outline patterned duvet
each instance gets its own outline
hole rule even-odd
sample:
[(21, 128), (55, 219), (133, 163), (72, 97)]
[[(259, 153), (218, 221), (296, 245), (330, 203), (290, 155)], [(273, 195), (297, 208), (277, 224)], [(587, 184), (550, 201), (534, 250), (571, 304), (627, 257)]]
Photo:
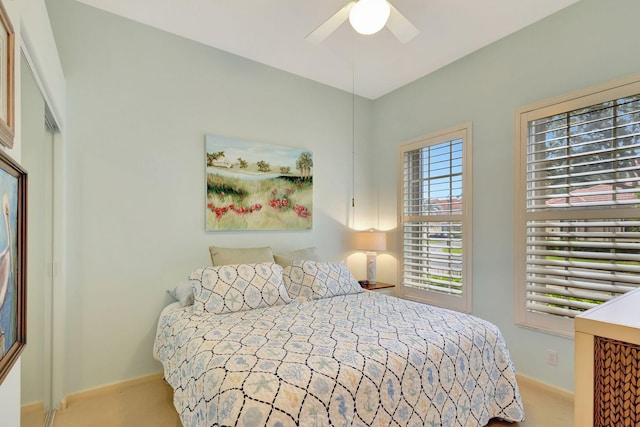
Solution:
[(153, 354), (164, 366), (165, 378), (174, 390), (174, 403), (185, 426), (386, 426), (484, 426), (494, 416), (511, 421), (523, 421), (524, 413), (515, 378), (515, 373), (504, 341), (496, 326), (475, 317), (372, 292), (360, 293), (218, 315), (193, 312), (193, 306), (165, 310), (161, 316)]

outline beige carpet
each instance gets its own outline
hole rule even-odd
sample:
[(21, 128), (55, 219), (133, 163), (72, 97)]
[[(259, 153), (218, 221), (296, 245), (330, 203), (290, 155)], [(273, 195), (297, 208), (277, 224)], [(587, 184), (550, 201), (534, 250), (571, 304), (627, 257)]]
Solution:
[[(159, 374), (118, 385), (69, 397), (68, 408), (57, 412), (53, 427), (127, 427), (131, 426), (142, 427), (180, 427), (181, 423), (172, 403), (172, 391), (162, 380)], [(519, 377), (519, 384), (525, 407), (527, 419), (521, 423), (511, 423), (496, 421), (489, 422), (488, 426), (535, 427), (573, 427), (573, 401), (571, 396), (546, 387), (541, 387), (538, 383)], [(24, 417), (21, 427), (42, 427), (42, 418), (32, 417)]]

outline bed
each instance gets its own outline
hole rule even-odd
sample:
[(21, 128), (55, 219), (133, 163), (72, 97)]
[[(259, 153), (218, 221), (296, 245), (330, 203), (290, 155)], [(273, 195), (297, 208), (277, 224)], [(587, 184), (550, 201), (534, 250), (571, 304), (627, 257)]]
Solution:
[(493, 418), (522, 422), (524, 414), (513, 367), (504, 339), (496, 326), (476, 317), (361, 289), (343, 264), (299, 261), (284, 269), (273, 263), (234, 265), (199, 269), (188, 276), (193, 292), (193, 304), (170, 303), (160, 314), (153, 355), (163, 364), (165, 378), (174, 391), (174, 403), (184, 426), (484, 426)]

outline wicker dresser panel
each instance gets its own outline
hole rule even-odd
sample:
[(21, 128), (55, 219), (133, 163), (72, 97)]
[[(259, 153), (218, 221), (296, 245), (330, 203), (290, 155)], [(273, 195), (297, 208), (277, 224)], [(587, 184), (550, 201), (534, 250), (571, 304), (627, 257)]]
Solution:
[(594, 427), (600, 427), (640, 427), (640, 346), (606, 338), (595, 336), (594, 373)]

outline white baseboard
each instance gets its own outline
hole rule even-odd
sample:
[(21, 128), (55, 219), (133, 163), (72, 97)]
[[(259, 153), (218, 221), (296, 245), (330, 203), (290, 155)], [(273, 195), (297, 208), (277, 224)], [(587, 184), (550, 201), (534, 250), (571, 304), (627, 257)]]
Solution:
[(40, 413), (44, 413), (44, 404), (43, 400), (38, 402), (34, 402), (29, 404), (21, 405), (21, 412), (22, 414), (26, 414), (35, 412)]
[[(157, 380), (163, 377), (162, 372), (148, 375), (105, 385), (85, 390), (67, 395), (60, 403), (60, 410), (64, 410), (75, 401), (119, 391), (127, 388)], [(523, 374), (517, 373), (516, 376), (517, 383), (524, 383), (530, 386), (546, 390), (551, 393), (564, 400), (570, 401), (574, 401), (574, 392), (543, 382)], [(31, 404), (22, 406), (22, 410), (44, 410), (44, 406), (43, 402), (38, 402)]]
[(148, 375), (131, 379), (113, 383), (81, 391), (67, 395), (60, 403), (60, 410), (64, 410), (75, 401), (106, 394), (112, 393), (138, 385), (143, 384), (163, 378), (162, 372)]
[(560, 398), (565, 400), (574, 401), (574, 392), (540, 381), (524, 374), (516, 373), (516, 379), (518, 383), (525, 383), (533, 387), (544, 389), (551, 393), (556, 395)]

